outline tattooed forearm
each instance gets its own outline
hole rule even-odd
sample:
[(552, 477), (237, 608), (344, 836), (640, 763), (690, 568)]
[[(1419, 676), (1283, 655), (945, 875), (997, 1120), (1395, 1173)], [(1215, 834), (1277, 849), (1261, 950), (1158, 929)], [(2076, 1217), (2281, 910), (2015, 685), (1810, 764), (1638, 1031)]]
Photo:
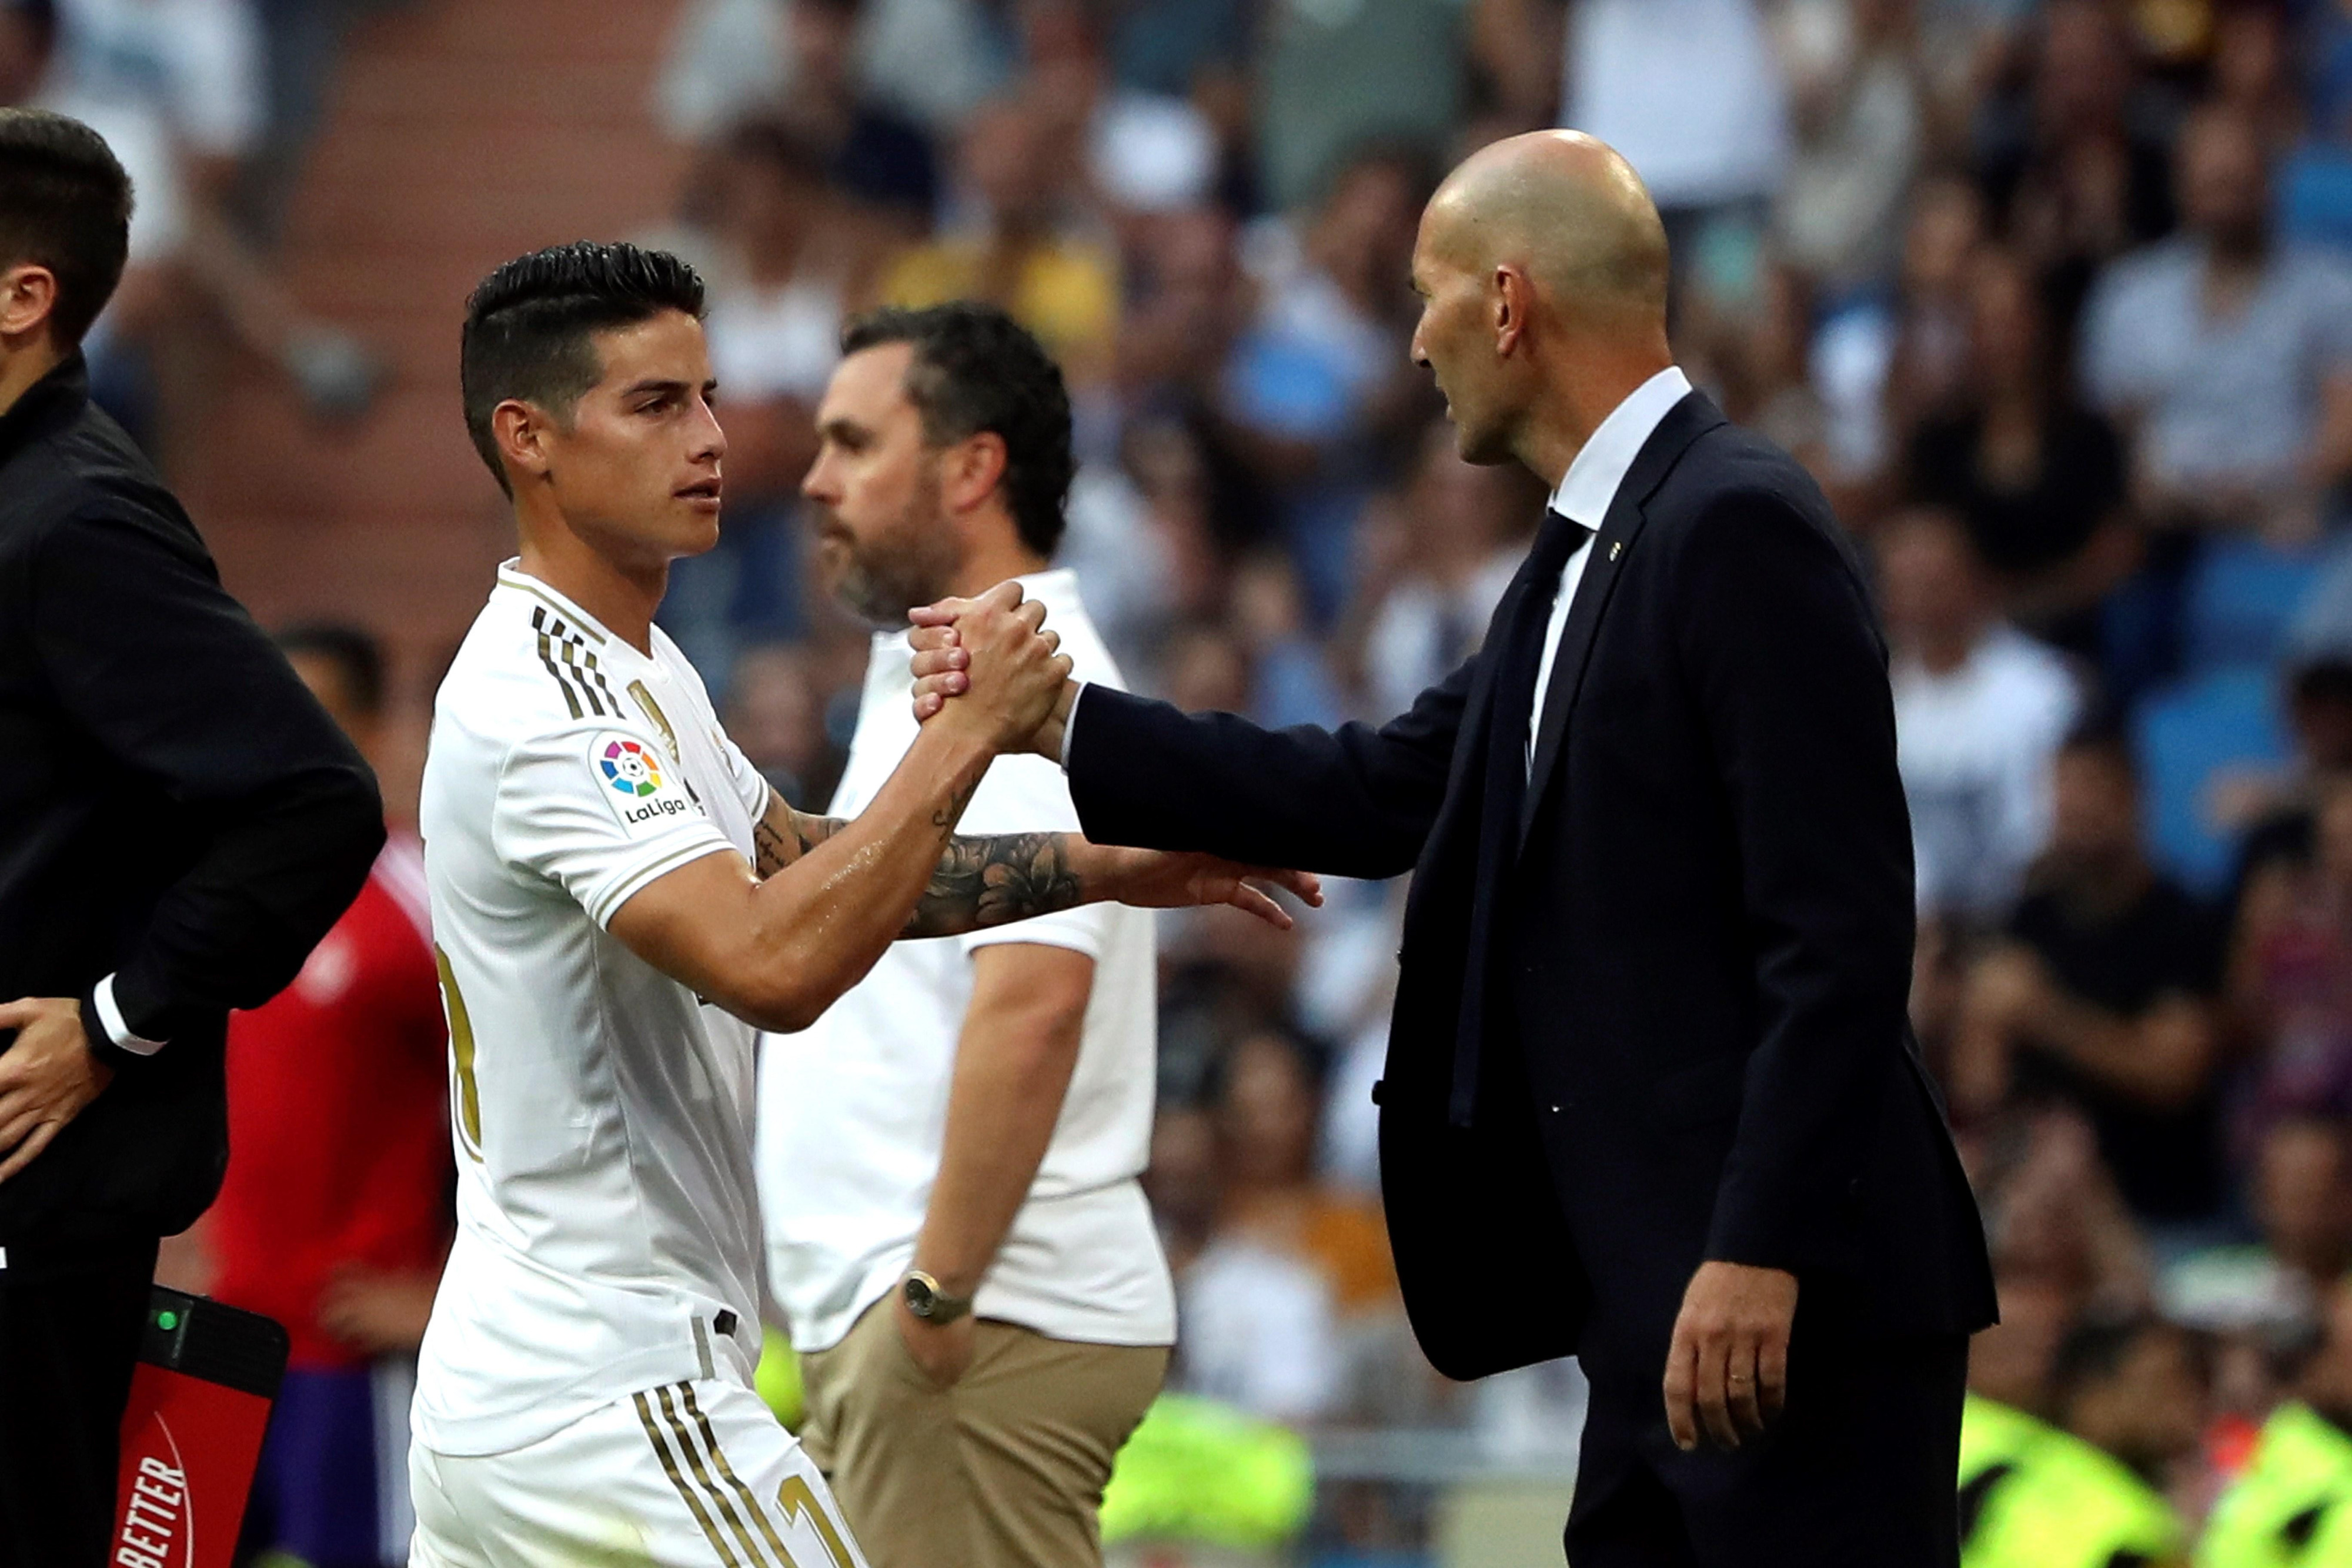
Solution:
[(1084, 899), (1083, 879), (1070, 864), (1067, 834), (1027, 833), (988, 837), (956, 837), (948, 843), (926, 892), (901, 934), (908, 937), (944, 936), (1000, 925), (1069, 907)]
[[(946, 936), (1003, 924), (1069, 907), (1084, 899), (1084, 879), (1072, 862), (1070, 848), (1076, 835), (1040, 832), (991, 837), (948, 836), (927, 888), (900, 934), (908, 937)], [(755, 871), (763, 881), (792, 865), (848, 825), (844, 820), (799, 812), (772, 792), (767, 810), (754, 825)], [(969, 787), (933, 815), (933, 825), (946, 834), (969, 800)]]
[(762, 879), (772, 876), (792, 862), (798, 853), (797, 844), (768, 819), (763, 817), (753, 828), (754, 864), (757, 874)]
[(942, 805), (931, 817), (931, 825), (944, 833), (951, 833), (979, 785), (976, 779), (952, 794), (949, 801)]
[(753, 826), (756, 873), (762, 880), (776, 873), (828, 839), (844, 825), (840, 820), (799, 812), (772, 795), (769, 811)]

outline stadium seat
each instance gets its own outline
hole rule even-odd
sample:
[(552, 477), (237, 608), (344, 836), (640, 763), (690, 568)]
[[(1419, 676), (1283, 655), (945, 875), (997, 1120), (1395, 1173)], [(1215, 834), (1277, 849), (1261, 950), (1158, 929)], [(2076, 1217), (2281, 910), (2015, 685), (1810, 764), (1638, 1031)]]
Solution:
[(2191, 674), (2243, 664), (2269, 663), (2277, 656), (2290, 624), (2318, 577), (2321, 557), (2315, 549), (2285, 551), (2252, 538), (2231, 538), (2208, 541), (2192, 570), (2185, 603), (2184, 667)]
[(2231, 871), (2235, 844), (2214, 831), (2206, 808), (2209, 787), (2221, 769), (2278, 764), (2289, 755), (2285, 728), (2279, 708), (2276, 674), (2269, 665), (2243, 664), (2210, 670), (2154, 694), (2142, 705), (2134, 726), (2134, 742), (2145, 779), (2148, 848), (2160, 865), (2196, 892), (2209, 894), (2220, 891)]
[(2306, 147), (2289, 156), (2278, 173), (2276, 201), (2281, 226), (2289, 236), (2310, 243), (2352, 247), (2352, 154), (2336, 148)]

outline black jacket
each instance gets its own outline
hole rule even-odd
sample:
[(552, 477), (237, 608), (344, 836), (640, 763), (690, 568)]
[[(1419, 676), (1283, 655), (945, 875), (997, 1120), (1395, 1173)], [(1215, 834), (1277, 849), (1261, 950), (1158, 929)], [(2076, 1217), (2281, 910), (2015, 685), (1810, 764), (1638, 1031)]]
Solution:
[[(1481, 796), (1498, 638), (1387, 727), (1268, 731), (1089, 687), (1074, 715), (1069, 781), (1089, 837), (1375, 878), (1414, 871), (1382, 1099), (1382, 1188), (1405, 1301), (1425, 1351), (1441, 1371), (1469, 1377), (1579, 1350), (1596, 1377), (1621, 1367), (1655, 1384), (1685, 1284), (1705, 1259), (1780, 1267), (1801, 1276), (1801, 1314), (1834, 1312), (1864, 1331), (1967, 1333), (1992, 1320), (1992, 1287), (1978, 1213), (1906, 1021), (1914, 931), (1913, 873), (1883, 644), (1861, 571), (1820, 492), (1795, 463), (1692, 394), (1672, 411), (1634, 462), (1596, 539), (1554, 664), (1524, 816), (1481, 861)], [(1485, 1019), (1470, 1124), (1448, 1113), (1458, 1030), (1471, 1015)], [(1485, 967), (1466, 956), (1481, 916), (1492, 935)], [(1494, 626), (1507, 625), (1525, 581), (1507, 591)]]
[(24, 1171), (0, 1186), (0, 1245), (32, 1238), (160, 1235), (184, 1228), (215, 1197), (226, 1158), (223, 1044), (227, 1009), (258, 1005), (285, 986), (361, 888), (383, 836), (380, 800), (369, 768), (264, 634), (224, 589), (196, 529), (118, 425), (89, 402), (87, 374), (78, 355), (28, 391), (0, 420), (0, 1002), (27, 996), (83, 997), (110, 972), (128, 1027), (165, 1048), (132, 1063)]

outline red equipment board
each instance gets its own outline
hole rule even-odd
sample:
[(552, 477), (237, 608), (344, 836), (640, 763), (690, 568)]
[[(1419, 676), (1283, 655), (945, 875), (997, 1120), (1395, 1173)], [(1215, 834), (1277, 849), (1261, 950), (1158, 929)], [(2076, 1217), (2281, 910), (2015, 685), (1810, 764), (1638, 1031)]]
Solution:
[(108, 1560), (112, 1568), (229, 1568), (269, 1416), (286, 1366), (289, 1336), (270, 1319), (160, 1286), (153, 1291), (142, 1346), (122, 1427), (118, 1521)]

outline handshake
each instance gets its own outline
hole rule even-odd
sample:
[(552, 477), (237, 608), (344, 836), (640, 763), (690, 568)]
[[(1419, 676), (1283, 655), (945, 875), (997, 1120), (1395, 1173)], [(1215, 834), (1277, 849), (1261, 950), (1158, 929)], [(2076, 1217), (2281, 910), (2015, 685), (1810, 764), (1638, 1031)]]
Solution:
[[(929, 731), (947, 726), (998, 756), (1027, 750), (1058, 762), (1073, 696), (1072, 661), (1059, 652), (1060, 637), (1044, 627), (1045, 606), (1025, 600), (1018, 584), (1008, 580), (973, 599), (952, 599), (911, 612), (915, 716)], [(1088, 897), (1107, 897), (1146, 909), (1230, 904), (1280, 930), (1292, 928), (1292, 916), (1270, 894), (1275, 888), (1286, 889), (1311, 907), (1322, 904), (1320, 883), (1309, 873), (1228, 862), (1212, 854), (1099, 845), (1069, 834), (1071, 853)]]
[(950, 599), (911, 612), (915, 714), (919, 722), (970, 730), (996, 754), (1031, 751), (1057, 761), (1075, 686), (1070, 678), (1072, 661), (1059, 652), (1059, 635), (1045, 628), (1045, 606), (1024, 599), (1019, 584), (1008, 580), (973, 599)]

